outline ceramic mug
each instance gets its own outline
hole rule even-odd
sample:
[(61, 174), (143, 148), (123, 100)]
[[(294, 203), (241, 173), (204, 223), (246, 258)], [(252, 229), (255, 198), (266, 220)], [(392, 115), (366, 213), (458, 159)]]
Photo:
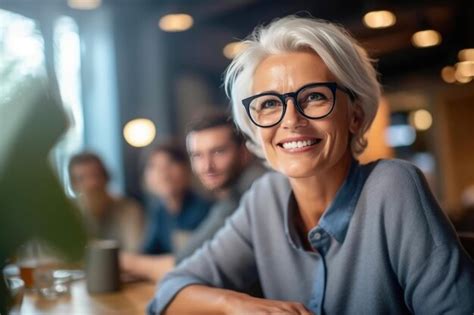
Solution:
[(86, 250), (86, 285), (89, 293), (105, 293), (118, 291), (120, 287), (119, 253), (119, 245), (117, 241), (111, 240), (94, 240), (88, 243)]

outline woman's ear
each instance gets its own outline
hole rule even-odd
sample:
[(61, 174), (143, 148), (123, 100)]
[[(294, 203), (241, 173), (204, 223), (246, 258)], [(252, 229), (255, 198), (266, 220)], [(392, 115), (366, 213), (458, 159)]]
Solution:
[(362, 108), (358, 102), (357, 102), (352, 105), (352, 113), (350, 118), (349, 127), (349, 131), (353, 134), (357, 134), (361, 128), (364, 117), (364, 113)]

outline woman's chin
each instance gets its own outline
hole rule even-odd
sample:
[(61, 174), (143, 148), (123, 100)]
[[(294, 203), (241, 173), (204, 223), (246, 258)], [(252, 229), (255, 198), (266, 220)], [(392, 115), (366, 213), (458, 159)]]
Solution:
[(302, 167), (301, 164), (291, 164), (293, 165), (280, 166), (277, 170), (277, 171), (290, 178), (305, 178), (310, 177), (315, 175), (315, 169), (311, 167)]

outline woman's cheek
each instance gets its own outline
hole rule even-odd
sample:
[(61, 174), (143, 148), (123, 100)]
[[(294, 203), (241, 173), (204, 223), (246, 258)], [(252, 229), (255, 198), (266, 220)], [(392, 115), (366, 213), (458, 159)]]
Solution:
[(265, 159), (272, 169), (277, 170), (277, 167), (275, 163), (275, 156), (276, 152), (274, 152), (274, 149), (271, 144), (271, 137), (270, 130), (260, 128), (258, 133), (259, 137), (258, 137), (260, 142), (259, 144), (263, 151)]

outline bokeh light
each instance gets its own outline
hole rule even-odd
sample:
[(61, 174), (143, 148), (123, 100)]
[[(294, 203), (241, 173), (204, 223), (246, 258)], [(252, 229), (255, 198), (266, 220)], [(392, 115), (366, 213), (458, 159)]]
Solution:
[(156, 128), (153, 122), (148, 119), (139, 118), (141, 119), (135, 119), (128, 122), (125, 126), (123, 132), (124, 137), (127, 143), (135, 147), (143, 147), (148, 145), (155, 139), (156, 133)]
[(193, 24), (193, 19), (191, 15), (181, 13), (179, 14), (169, 14), (162, 17), (159, 22), (159, 26), (163, 31), (170, 32), (178, 32), (185, 31), (191, 28)]
[(379, 11), (373, 11), (369, 12), (364, 15), (363, 20), (364, 25), (365, 25), (370, 28), (375, 28), (377, 29), (390, 27), (396, 23), (396, 16), (391, 12), (387, 10), (381, 10)]

